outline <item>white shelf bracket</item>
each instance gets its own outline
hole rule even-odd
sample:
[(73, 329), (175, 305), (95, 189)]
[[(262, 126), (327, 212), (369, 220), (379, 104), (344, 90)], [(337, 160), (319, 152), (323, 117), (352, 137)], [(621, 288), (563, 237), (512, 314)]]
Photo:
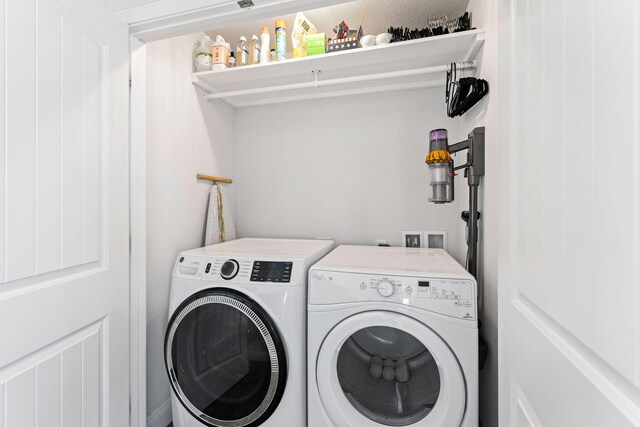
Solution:
[(216, 89), (207, 83), (203, 81), (198, 77), (193, 75), (192, 80), (193, 85), (201, 89), (205, 92), (205, 96), (211, 93), (215, 93)]
[(485, 41), (485, 34), (477, 34), (465, 57), (465, 62), (469, 62), (476, 59), (479, 52)]
[[(193, 85), (203, 90), (205, 99), (209, 102), (211, 94), (219, 93), (219, 91), (209, 84), (205, 82), (197, 76), (193, 76), (192, 81)], [(225, 102), (232, 107), (237, 108), (237, 104), (233, 102), (228, 99), (224, 99), (224, 103)]]

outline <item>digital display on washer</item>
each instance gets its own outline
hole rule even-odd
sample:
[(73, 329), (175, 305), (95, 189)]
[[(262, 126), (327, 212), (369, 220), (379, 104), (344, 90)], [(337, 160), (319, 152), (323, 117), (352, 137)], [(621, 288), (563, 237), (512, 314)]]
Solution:
[(281, 262), (259, 261), (254, 261), (250, 281), (263, 282), (271, 282), (286, 283), (290, 282), (291, 276), (292, 262)]

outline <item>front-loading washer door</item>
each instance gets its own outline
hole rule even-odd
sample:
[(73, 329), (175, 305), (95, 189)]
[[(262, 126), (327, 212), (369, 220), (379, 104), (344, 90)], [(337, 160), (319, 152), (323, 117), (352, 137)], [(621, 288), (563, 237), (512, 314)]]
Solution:
[(165, 362), (171, 384), (178, 399), (191, 414), (206, 425), (218, 427), (231, 427), (258, 426), (268, 419), (280, 402), (286, 383), (287, 365), (284, 347), (273, 322), (261, 307), (245, 295), (230, 289), (214, 288), (194, 294), (180, 305), (170, 320), (165, 337)]
[(368, 311), (351, 316), (339, 323), (326, 337), (319, 351), (317, 363), (317, 386), (325, 410), (336, 426), (378, 427), (383, 426), (418, 426), (459, 427), (463, 419), (466, 402), (466, 389), (463, 374), (457, 359), (445, 342), (433, 331), (423, 323), (402, 314), (385, 311)]

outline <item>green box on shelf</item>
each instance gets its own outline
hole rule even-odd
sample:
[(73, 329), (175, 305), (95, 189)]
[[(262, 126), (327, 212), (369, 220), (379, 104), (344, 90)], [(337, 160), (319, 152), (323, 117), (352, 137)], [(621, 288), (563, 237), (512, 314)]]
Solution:
[(305, 39), (307, 47), (307, 56), (311, 56), (326, 53), (326, 33), (316, 33), (314, 34), (309, 34), (305, 36)]

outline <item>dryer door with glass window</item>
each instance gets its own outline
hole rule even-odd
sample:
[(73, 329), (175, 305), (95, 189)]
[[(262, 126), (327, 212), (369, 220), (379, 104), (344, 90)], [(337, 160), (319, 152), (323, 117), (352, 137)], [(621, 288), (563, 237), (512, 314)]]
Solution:
[(165, 362), (170, 381), (176, 395), (187, 410), (206, 425), (218, 427), (232, 427), (257, 426), (263, 423), (277, 408), (285, 388), (287, 365), (284, 348), (274, 323), (259, 305), (246, 296), (233, 290), (217, 288), (198, 292), (183, 302), (173, 315), (168, 326), (165, 341)]
[(354, 315), (343, 320), (328, 334), (319, 351), (317, 366), (317, 387), (326, 412), (336, 425), (365, 426), (459, 426), (463, 418), (466, 402), (466, 390), (463, 375), (457, 359), (443, 340), (426, 325), (408, 316), (386, 311), (371, 311)]

